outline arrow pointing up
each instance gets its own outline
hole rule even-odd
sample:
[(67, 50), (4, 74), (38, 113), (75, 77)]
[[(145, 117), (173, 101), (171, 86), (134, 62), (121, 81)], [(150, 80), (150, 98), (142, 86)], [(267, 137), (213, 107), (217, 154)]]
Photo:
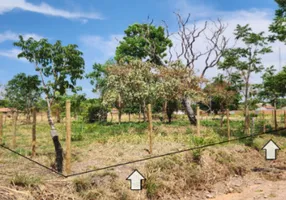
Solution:
[(126, 180), (130, 180), (131, 186), (131, 190), (141, 190), (142, 188), (142, 180), (145, 180), (144, 176), (137, 170), (134, 170), (129, 176)]
[(280, 149), (276, 143), (271, 139), (272, 140), (270, 140), (266, 143), (262, 149), (263, 150), (265, 150), (265, 156), (266, 160), (276, 160), (277, 154), (277, 150), (281, 150)]

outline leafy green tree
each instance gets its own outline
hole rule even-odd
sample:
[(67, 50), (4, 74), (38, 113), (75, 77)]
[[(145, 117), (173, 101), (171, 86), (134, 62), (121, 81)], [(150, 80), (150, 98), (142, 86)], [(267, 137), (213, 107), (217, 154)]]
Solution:
[(139, 24), (135, 23), (137, 24), (130, 25), (125, 31), (126, 36), (122, 40), (116, 50), (116, 54), (115, 59), (117, 61), (123, 60), (127, 61), (131, 59), (147, 59), (147, 61), (160, 65), (163, 64), (162, 59), (166, 56), (166, 52), (167, 48), (172, 46), (171, 40), (166, 37), (164, 28), (161, 26), (157, 27), (151, 24)]
[(284, 0), (275, 0), (277, 3), (279, 7), (276, 11), (275, 13), (275, 17), (273, 23), (270, 25), (269, 30), (273, 33), (275, 34), (270, 37), (271, 42), (277, 39), (282, 42), (285, 42), (286, 44), (286, 1)]
[(237, 84), (243, 94), (244, 100), (245, 127), (245, 131), (249, 132), (250, 124), (249, 113), (249, 109), (251, 93), (251, 87), (250, 78), (251, 74), (260, 72), (264, 70), (264, 67), (261, 61), (261, 57), (260, 56), (271, 52), (271, 47), (267, 46), (267, 37), (265, 37), (263, 32), (257, 33), (252, 32), (252, 29), (247, 25), (243, 26), (237, 25), (237, 27), (234, 34), (235, 34), (237, 40), (240, 40), (244, 43), (245, 47), (240, 47), (224, 50), (223, 56), (224, 60), (219, 63), (221, 69), (228, 71), (234, 70), (231, 75), (233, 79), (236, 79)]
[(92, 72), (87, 74), (85, 77), (90, 79), (90, 84), (94, 86), (93, 92), (99, 92), (101, 95), (102, 96), (106, 89), (106, 84), (107, 68), (108, 66), (113, 65), (117, 62), (116, 61), (112, 59), (110, 59), (103, 64), (95, 63), (93, 66), (93, 70)]
[(49, 43), (47, 39), (42, 39), (37, 41), (32, 38), (26, 40), (21, 36), (19, 36), (19, 41), (14, 43), (14, 45), (21, 48), (21, 53), (17, 56), (20, 58), (26, 58), (29, 62), (34, 63), (35, 69), (39, 74), (41, 78), (43, 90), (46, 96), (46, 99), (48, 111), (48, 120), (51, 130), (51, 136), (54, 143), (55, 150), (56, 154), (56, 166), (58, 171), (62, 173), (63, 167), (63, 151), (59, 139), (58, 134), (51, 116), (51, 105), (53, 104), (57, 94), (62, 95), (66, 94), (66, 90), (70, 89), (71, 91), (76, 92), (78, 88), (76, 87), (76, 83), (77, 79), (83, 78), (84, 68), (84, 60), (82, 57), (82, 52), (78, 50), (78, 45), (70, 44), (66, 46), (63, 46), (60, 41), (57, 41), (53, 44)]
[(9, 103), (9, 106), (25, 113), (27, 118), (27, 121), (30, 122), (31, 113), (32, 107), (36, 106), (36, 104), (40, 97), (41, 93), (40, 85), (41, 83), (37, 75), (31, 76), (27, 75), (24, 73), (20, 73), (13, 77), (8, 83), (6, 89), (6, 97)]

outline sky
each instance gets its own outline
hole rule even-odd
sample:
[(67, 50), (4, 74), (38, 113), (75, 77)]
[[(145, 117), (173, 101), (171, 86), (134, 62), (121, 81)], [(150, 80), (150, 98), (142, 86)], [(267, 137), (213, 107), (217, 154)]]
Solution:
[[(57, 40), (61, 40), (64, 45), (71, 44), (77, 44), (82, 52), (85, 60), (85, 67), (86, 73), (91, 72), (93, 63), (103, 63), (114, 56), (115, 50), (119, 40), (123, 38), (125, 29), (131, 24), (148, 22), (148, 16), (153, 19), (155, 25), (162, 25), (162, 20), (165, 20), (169, 26), (170, 32), (175, 32), (177, 29), (177, 24), (175, 16), (173, 12), (179, 12), (184, 16), (191, 13), (191, 24), (194, 20), (199, 25), (203, 24), (205, 20), (214, 20), (219, 18), (228, 26), (225, 32), (225, 37), (230, 38), (233, 42), (233, 32), (237, 24), (245, 25), (249, 24), (255, 32), (265, 31), (267, 35), (269, 25), (272, 21), (277, 6), (274, 0), (242, 0), (238, 1), (216, 0), (135, 0), (123, 0), (119, 1), (111, 0), (83, 0), (79, 1), (73, 0), (0, 0), (0, 84), (5, 84), (17, 74), (23, 72), (30, 75), (38, 74), (34, 69), (34, 65), (23, 59), (18, 59), (17, 55), (20, 51), (18, 48), (13, 46), (13, 42), (17, 41), (19, 33), (25, 38), (32, 37), (35, 39), (47, 38), (52, 44)], [(273, 53), (263, 56), (263, 62), (266, 67), (273, 65), (278, 69), (280, 68), (279, 61), (279, 47), (281, 52), (281, 60), (282, 66), (286, 64), (286, 45), (277, 42), (272, 45), (273, 49)], [(93, 87), (88, 80), (82, 80), (77, 83), (83, 88), (82, 92), (87, 94), (87, 97), (93, 98), (99, 96), (91, 91)], [(218, 72), (215, 68), (207, 72), (206, 76), (210, 78)], [(261, 81), (260, 74), (252, 76), (252, 82), (257, 82)], [(203, 41), (198, 46), (198, 51), (205, 48)], [(196, 64), (199, 66), (203, 65), (203, 59)], [(176, 44), (178, 41), (172, 40)]]

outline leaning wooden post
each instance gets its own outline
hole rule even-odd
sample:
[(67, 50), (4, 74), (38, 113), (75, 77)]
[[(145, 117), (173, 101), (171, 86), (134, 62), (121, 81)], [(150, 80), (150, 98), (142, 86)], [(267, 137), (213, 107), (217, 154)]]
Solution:
[(153, 130), (152, 125), (152, 115), (151, 104), (148, 104), (147, 109), (148, 107), (148, 128), (149, 132), (148, 130), (149, 144), (149, 153), (152, 154), (152, 128)]
[(12, 147), (15, 148), (16, 148), (16, 132), (17, 118), (17, 112), (14, 112), (13, 115), (13, 120), (12, 127), (13, 125), (12, 131), (13, 129), (13, 134)]
[(36, 108), (33, 108), (33, 118), (32, 133), (32, 157), (35, 157), (36, 155), (36, 123), (37, 113)]
[(197, 121), (197, 135), (200, 135), (200, 109), (198, 105), (197, 104), (196, 111), (197, 117), (196, 115)]
[(229, 113), (229, 109), (227, 109), (227, 130), (228, 136), (228, 140), (230, 140), (230, 126)]
[(4, 144), (3, 143), (3, 116), (1, 112), (0, 114), (0, 145)]
[(65, 170), (67, 175), (69, 175), (71, 172), (71, 119), (70, 110), (71, 104), (70, 100), (67, 100), (66, 103), (66, 161)]

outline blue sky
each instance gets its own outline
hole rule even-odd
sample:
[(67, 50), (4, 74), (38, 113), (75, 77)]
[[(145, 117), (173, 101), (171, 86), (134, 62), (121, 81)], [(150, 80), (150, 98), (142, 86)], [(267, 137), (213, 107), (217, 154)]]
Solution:
[[(267, 28), (273, 17), (276, 6), (275, 0), (245, 0), (235, 1), (219, 0), (155, 0), (126, 0), (122, 1), (108, 0), (83, 0), (79, 1), (73, 0), (0, 0), (0, 83), (4, 84), (18, 73), (23, 72), (30, 74), (36, 74), (33, 65), (24, 60), (20, 60), (16, 58), (18, 51), (16, 47), (13, 47), (13, 43), (17, 38), (20, 33), (26, 37), (32, 36), (37, 39), (43, 38), (48, 38), (51, 43), (60, 40), (65, 44), (73, 43), (78, 45), (80, 50), (83, 52), (86, 64), (86, 72), (90, 72), (92, 64), (96, 62), (102, 63), (114, 55), (114, 52), (119, 40), (123, 37), (124, 31), (130, 24), (146, 22), (148, 16), (154, 19), (155, 24), (161, 25), (161, 20), (167, 21), (172, 32), (176, 30), (176, 23), (173, 11), (179, 11), (184, 15), (191, 13), (193, 18), (199, 23), (207, 19), (214, 19), (219, 16), (225, 22), (229, 24), (229, 28), (226, 33), (231, 37), (233, 30), (237, 23), (250, 23), (256, 31), (267, 31)], [(265, 64), (277, 64), (277, 55), (278, 47), (281, 47), (282, 52), (286, 52), (285, 45), (274, 44), (275, 52), (271, 55), (265, 57)], [(79, 82), (79, 85), (83, 87), (83, 92), (87, 93), (88, 97), (95, 97), (96, 95), (92, 93), (92, 87), (87, 79)], [(284, 65), (285, 58), (281, 57)]]

